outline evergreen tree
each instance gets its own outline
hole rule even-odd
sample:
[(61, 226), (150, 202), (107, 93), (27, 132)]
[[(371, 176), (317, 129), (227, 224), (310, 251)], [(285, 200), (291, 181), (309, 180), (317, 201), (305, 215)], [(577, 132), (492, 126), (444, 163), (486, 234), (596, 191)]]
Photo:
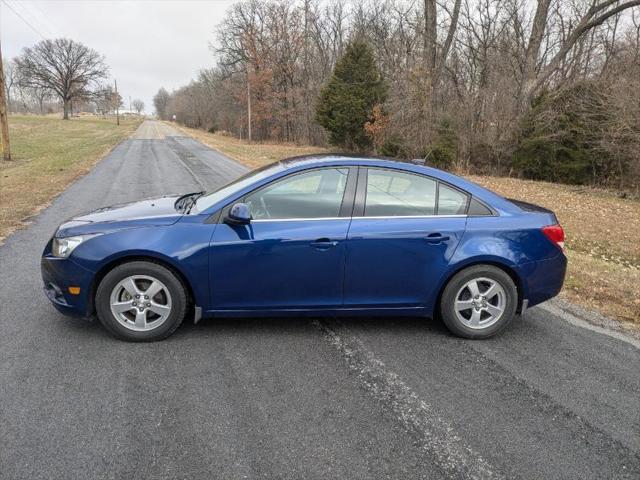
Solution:
[(316, 108), (316, 121), (328, 131), (330, 143), (351, 150), (366, 150), (371, 148), (372, 140), (365, 130), (364, 125), (371, 119), (374, 106), (383, 103), (386, 97), (387, 88), (376, 65), (372, 49), (364, 42), (360, 40), (355, 40), (348, 45), (342, 58), (337, 62), (331, 78), (322, 90)]
[(600, 147), (607, 142), (607, 126), (614, 124), (616, 112), (612, 110), (604, 88), (591, 82), (585, 81), (568, 88), (546, 92), (534, 99), (531, 110), (522, 121), (521, 134), (513, 159), (513, 165), (525, 178), (575, 184), (595, 183), (600, 179), (615, 175), (616, 159), (609, 158), (609, 154)]

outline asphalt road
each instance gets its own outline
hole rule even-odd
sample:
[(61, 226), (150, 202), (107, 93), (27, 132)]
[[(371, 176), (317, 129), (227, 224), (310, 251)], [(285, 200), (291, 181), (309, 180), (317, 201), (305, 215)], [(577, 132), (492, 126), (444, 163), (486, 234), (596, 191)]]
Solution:
[(122, 143), (90, 173), (72, 185), (26, 229), (13, 234), (0, 249), (0, 479), (243, 478), (572, 478), (581, 479), (640, 478), (640, 350), (630, 343), (580, 327), (541, 308), (533, 308), (496, 339), (472, 342), (454, 338), (437, 322), (418, 319), (284, 319), (206, 320), (197, 325), (183, 325), (170, 339), (156, 344), (132, 344), (114, 340), (96, 323), (69, 319), (55, 312), (42, 293), (39, 266), (40, 252), (57, 225), (71, 215), (102, 206), (167, 193), (212, 188), (243, 173), (244, 167), (168, 127), (147, 120), (133, 138)]

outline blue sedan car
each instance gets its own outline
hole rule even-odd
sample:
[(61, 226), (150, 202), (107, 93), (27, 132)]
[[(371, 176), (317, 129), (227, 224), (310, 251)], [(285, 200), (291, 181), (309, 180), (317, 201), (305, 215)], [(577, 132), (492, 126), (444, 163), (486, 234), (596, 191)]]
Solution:
[(292, 158), (261, 168), (213, 192), (163, 197), (104, 208), (72, 219), (60, 225), (44, 251), (41, 262), (44, 290), (52, 303), (60, 312), (88, 317), (97, 316), (106, 329), (119, 338), (134, 341), (156, 341), (171, 335), (185, 318), (217, 317), (373, 315), (440, 317), (452, 333), (467, 338), (487, 338), (503, 330), (518, 312), (555, 296), (562, 288), (567, 261), (563, 251), (564, 233), (553, 212), (531, 204), (506, 199), (450, 173), (412, 163), (339, 155), (319, 155)]

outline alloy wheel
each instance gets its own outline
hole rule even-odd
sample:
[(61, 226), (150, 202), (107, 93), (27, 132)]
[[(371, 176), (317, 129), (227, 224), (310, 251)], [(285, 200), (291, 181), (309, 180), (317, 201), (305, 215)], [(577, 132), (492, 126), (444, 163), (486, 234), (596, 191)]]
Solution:
[(454, 308), (455, 313), (457, 318), (466, 326), (473, 329), (482, 329), (487, 328), (499, 321), (504, 313), (506, 305), (506, 294), (504, 288), (495, 280), (484, 277), (469, 280), (457, 293)]
[(127, 329), (140, 332), (155, 329), (164, 323), (170, 315), (172, 302), (169, 290), (162, 282), (152, 276), (142, 275), (133, 275), (125, 278), (116, 284), (110, 295), (110, 309), (115, 319)]

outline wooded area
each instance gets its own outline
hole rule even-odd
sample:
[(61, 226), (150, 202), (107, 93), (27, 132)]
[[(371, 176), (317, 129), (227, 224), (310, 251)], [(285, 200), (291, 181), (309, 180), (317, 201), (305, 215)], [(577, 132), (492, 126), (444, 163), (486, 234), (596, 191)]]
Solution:
[(440, 166), (478, 173), (511, 174), (546, 180), (614, 186), (637, 191), (640, 175), (640, 1), (590, 0), (442, 0), (410, 1), (406, 0), (330, 2), (315, 0), (248, 1), (231, 6), (210, 45), (217, 61), (215, 67), (203, 70), (191, 83), (171, 93), (163, 89), (155, 96), (156, 113), (191, 127), (225, 131), (240, 137), (321, 145), (332, 139), (317, 121), (320, 94), (350, 42), (362, 42), (370, 48), (386, 88), (383, 103), (371, 108), (369, 123), (377, 123), (377, 128), (368, 130), (370, 145), (340, 145), (400, 157), (421, 157)]

